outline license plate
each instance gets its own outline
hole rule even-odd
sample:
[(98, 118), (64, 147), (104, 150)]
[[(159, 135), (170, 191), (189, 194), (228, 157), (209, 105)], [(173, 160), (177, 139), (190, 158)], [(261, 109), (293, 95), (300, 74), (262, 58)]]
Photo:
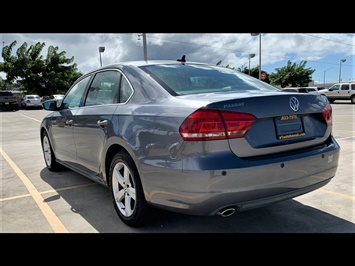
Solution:
[(9, 102), (5, 102), (5, 105), (9, 105)]
[(302, 117), (294, 114), (292, 115), (284, 115), (275, 119), (275, 123), (277, 132), (277, 137), (280, 141), (281, 140), (300, 137), (305, 136), (304, 128), (303, 124)]

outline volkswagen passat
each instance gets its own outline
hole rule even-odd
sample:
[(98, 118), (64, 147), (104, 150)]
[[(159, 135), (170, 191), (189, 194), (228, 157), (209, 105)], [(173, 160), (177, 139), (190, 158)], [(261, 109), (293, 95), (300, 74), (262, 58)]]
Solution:
[(340, 148), (332, 134), (332, 109), (327, 99), (321, 95), (285, 92), (262, 81), (225, 67), (191, 62), (165, 61), (136, 61), (119, 63), (102, 67), (85, 74), (74, 83), (61, 101), (49, 100), (43, 103), (44, 109), (52, 112), (43, 119), (40, 128), (40, 135), (46, 167), (53, 172), (64, 166), (85, 176), (109, 188), (117, 214), (124, 223), (134, 227), (143, 226), (149, 218), (149, 211), (156, 208), (193, 215), (220, 215), (226, 217), (237, 211), (242, 211), (293, 198), (313, 191), (327, 184), (337, 172)]

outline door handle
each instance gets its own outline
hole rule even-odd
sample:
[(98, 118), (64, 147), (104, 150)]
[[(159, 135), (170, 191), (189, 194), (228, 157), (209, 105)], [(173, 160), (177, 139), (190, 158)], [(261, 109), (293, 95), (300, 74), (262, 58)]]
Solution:
[(100, 127), (104, 127), (107, 126), (108, 122), (108, 120), (101, 120), (97, 121), (97, 123)]
[(72, 126), (73, 122), (73, 120), (66, 120), (65, 124), (69, 126)]

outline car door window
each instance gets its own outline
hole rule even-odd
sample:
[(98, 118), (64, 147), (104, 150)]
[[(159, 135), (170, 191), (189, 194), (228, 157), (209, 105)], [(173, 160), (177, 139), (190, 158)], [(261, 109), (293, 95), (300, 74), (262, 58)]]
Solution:
[(349, 84), (343, 84), (341, 88), (341, 90), (349, 90)]
[(62, 107), (63, 105), (63, 109), (70, 109), (79, 107), (81, 103), (82, 98), (88, 83), (91, 77), (92, 76), (88, 76), (86, 77), (74, 85), (70, 90), (64, 99), (63, 102)]
[(122, 103), (126, 102), (130, 97), (132, 95), (133, 91), (127, 80), (124, 78), (122, 78), (122, 83), (120, 89), (120, 95), (119, 102)]
[(330, 89), (333, 91), (339, 91), (340, 85), (333, 85)]
[(117, 99), (120, 77), (121, 79), (121, 74), (117, 71), (104, 71), (96, 74), (92, 83), (89, 89), (85, 104), (85, 106), (89, 106), (106, 104), (110, 104), (117, 103)]

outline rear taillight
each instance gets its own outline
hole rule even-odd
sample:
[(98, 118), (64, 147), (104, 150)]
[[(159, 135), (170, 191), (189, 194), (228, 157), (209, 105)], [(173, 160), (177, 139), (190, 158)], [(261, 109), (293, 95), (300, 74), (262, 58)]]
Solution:
[(200, 109), (191, 114), (189, 117), (187, 117), (180, 127), (180, 133), (183, 139), (187, 141), (212, 140), (215, 140), (231, 138), (240, 138), (244, 136), (256, 120), (255, 116), (245, 113), (226, 111), (219, 112), (218, 110), (212, 110)]
[(329, 104), (325, 106), (322, 111), (323, 116), (328, 126), (332, 125), (332, 108), (330, 104)]

